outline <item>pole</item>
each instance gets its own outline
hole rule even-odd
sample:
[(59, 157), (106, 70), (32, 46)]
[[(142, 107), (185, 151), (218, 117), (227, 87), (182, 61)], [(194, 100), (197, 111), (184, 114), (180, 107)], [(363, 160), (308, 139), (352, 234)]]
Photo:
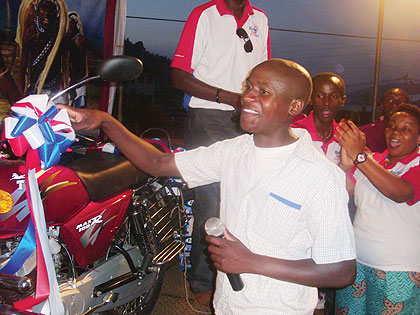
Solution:
[(376, 52), (375, 64), (374, 81), (373, 97), (372, 116), (372, 121), (376, 120), (377, 103), (378, 83), (380, 68), (381, 51), (382, 41), (383, 20), (384, 16), (384, 10), (385, 0), (380, 0), (379, 10), (378, 27), (377, 39)]

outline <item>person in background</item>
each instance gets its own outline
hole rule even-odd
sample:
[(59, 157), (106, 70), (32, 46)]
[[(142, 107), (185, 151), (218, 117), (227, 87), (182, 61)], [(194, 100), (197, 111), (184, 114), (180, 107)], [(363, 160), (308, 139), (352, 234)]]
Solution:
[[(46, 93), (52, 95), (57, 93), (68, 85), (69, 76), (68, 71), (68, 37), (66, 33), (68, 24), (68, 13), (66, 5), (63, 0), (23, 0), (20, 7), (19, 12), (18, 27), (16, 35), (16, 40), (19, 50), (20, 60), (18, 72), (18, 87), (25, 95)], [(62, 103), (67, 103), (67, 98), (62, 98), (56, 101)]]
[(394, 109), (393, 113), (388, 115), (385, 137), (386, 148), (385, 152), (366, 153), (365, 148), (366, 143), (364, 135), (351, 121), (340, 121), (338, 132), (338, 139), (342, 147), (342, 167), (353, 179), (348, 188), (354, 190), (357, 209), (353, 224), (356, 242), (357, 256), (357, 276), (355, 282), (347, 288), (336, 291), (336, 314), (360, 315), (383, 314), (394, 314), (409, 315), (420, 314), (420, 188), (420, 108), (410, 104), (402, 104)]
[(346, 99), (345, 90), (345, 85), (343, 79), (339, 76), (333, 73), (327, 72), (323, 72), (313, 76), (313, 90), (311, 98), (311, 102), (313, 109), (306, 118), (293, 122), (293, 127), (306, 129), (311, 136), (313, 143), (317, 149), (336, 165), (340, 164), (340, 146), (335, 138), (337, 125), (335, 118), (339, 110), (344, 104)]
[(381, 109), (383, 115), (381, 116), (375, 121), (369, 124), (359, 127), (359, 128), (366, 136), (366, 144), (369, 149), (373, 152), (382, 152), (386, 149), (385, 136), (385, 129), (387, 124), (390, 117), (390, 114), (395, 107), (403, 103), (409, 103), (409, 96), (403, 89), (399, 88), (393, 88), (388, 90), (383, 94), (379, 108)]
[[(69, 46), (69, 71), (70, 81), (69, 85), (73, 85), (87, 78), (88, 76), (87, 51), (87, 41), (83, 33), (83, 27), (78, 13), (73, 11), (69, 13), (69, 24), (67, 36), (71, 38)], [(87, 106), (86, 86), (84, 85), (71, 92), (71, 98), (70, 102), (71, 106), (81, 108)]]
[[(345, 84), (343, 79), (339, 76), (330, 72), (323, 72), (313, 76), (313, 91), (311, 97), (311, 104), (313, 109), (305, 119), (293, 122), (292, 126), (306, 129), (311, 136), (314, 146), (331, 161), (337, 165), (340, 163), (340, 145), (335, 138), (337, 125), (335, 118), (339, 110), (344, 104), (346, 99), (345, 90)], [(334, 294), (332, 290), (321, 288), (319, 292), (319, 299), (316, 308), (320, 310), (324, 310), (328, 314), (332, 313), (334, 309)], [(349, 207), (354, 203), (350, 202)]]
[[(214, 304), (216, 314), (266, 315), (312, 315), (317, 301), (317, 287), (343, 287), (353, 282), (355, 274), (355, 251), (352, 227), (348, 215), (344, 173), (326, 159), (312, 146), (309, 134), (304, 129), (291, 129), (290, 124), (309, 102), (312, 86), (311, 77), (305, 68), (291, 61), (279, 59), (271, 59), (256, 66), (248, 75), (241, 99), (242, 107), (240, 121), (241, 127), (249, 133), (204, 147), (173, 154), (163, 153), (130, 132), (114, 118), (102, 111), (66, 107), (75, 130), (101, 128), (110, 139), (126, 157), (140, 169), (155, 176), (182, 177), (191, 188), (215, 182), (221, 182), (221, 202), (220, 217), (226, 227), (224, 239), (210, 235), (206, 237), (213, 262), (218, 271)], [(233, 291), (225, 273), (241, 274), (244, 286), (241, 291)]]
[[(249, 0), (213, 0), (195, 8), (187, 19), (171, 65), (171, 82), (174, 87), (185, 92), (184, 106), (188, 111), (188, 116), (184, 125), (184, 146), (187, 150), (212, 144), (218, 141), (235, 137), (243, 132), (233, 120), (234, 110), (240, 110), (240, 95), (244, 78), (253, 67), (271, 57), (268, 20), (264, 12), (252, 6)], [(195, 197), (192, 209), (194, 218), (192, 240), (192, 249), (190, 254), (191, 268), (188, 273), (190, 288), (197, 302), (206, 306), (211, 305), (211, 296), (214, 290), (215, 271), (209, 261), (204, 240), (203, 225), (208, 218), (218, 216), (220, 205), (220, 188), (218, 182), (194, 189)]]

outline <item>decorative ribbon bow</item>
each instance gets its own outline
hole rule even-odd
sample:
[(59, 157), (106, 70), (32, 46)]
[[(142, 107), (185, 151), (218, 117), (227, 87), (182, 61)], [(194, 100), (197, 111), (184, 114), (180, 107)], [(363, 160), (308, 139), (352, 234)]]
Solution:
[(30, 147), (27, 158), (27, 165), (29, 169), (40, 164), (43, 169), (47, 169), (59, 162), (61, 154), (75, 141), (75, 134), (67, 114), (66, 110), (59, 110), (52, 102), (48, 102), (48, 95), (31, 95), (18, 102), (11, 107), (13, 115), (5, 118), (5, 134), (15, 155), (20, 156), (24, 154)]
[(30, 309), (36, 306), (42, 314), (57, 315), (64, 315), (64, 308), (61, 300), (48, 238), (43, 206), (34, 169), (40, 166), (45, 170), (59, 162), (61, 154), (75, 141), (75, 134), (66, 111), (60, 110), (49, 100), (47, 95), (30, 95), (12, 106), (12, 116), (6, 117), (4, 121), (4, 132), (15, 155), (20, 156), (28, 151), (26, 158), (26, 193), (32, 221), (29, 225), (21, 242), (7, 265), (2, 272), (8, 271), (12, 273), (19, 269), (35, 247), (37, 256), (37, 279), (35, 296), (30, 296), (13, 304), (17, 309)]

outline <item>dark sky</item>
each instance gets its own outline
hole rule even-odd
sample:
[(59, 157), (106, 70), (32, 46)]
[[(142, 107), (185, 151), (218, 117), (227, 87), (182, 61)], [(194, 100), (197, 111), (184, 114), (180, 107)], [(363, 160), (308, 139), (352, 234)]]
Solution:
[[(365, 39), (319, 35), (271, 30), (272, 57), (291, 59), (305, 66), (312, 75), (324, 71), (339, 73), (345, 80), (349, 92), (373, 85), (376, 45), (376, 39)], [(379, 0), (251, 0), (252, 4), (264, 10), (268, 16), (270, 28), (376, 37), (378, 28)], [(380, 81), (385, 82), (401, 78), (406, 75), (416, 83), (420, 83), (420, 0), (386, 0), (384, 17), (383, 38), (393, 38), (413, 40), (418, 42), (410, 42), (383, 40)], [(134, 19), (127, 19), (126, 37), (135, 42), (141, 40), (149, 51), (172, 58), (183, 27), (183, 23)], [(194, 7), (206, 2), (205, 0), (127, 0), (127, 15), (136, 16), (185, 20)]]

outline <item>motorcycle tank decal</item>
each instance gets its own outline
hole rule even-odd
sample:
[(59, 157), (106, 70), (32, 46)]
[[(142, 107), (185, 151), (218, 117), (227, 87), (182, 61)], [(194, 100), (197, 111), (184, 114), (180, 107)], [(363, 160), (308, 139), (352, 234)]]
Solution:
[(40, 169), (39, 175), (37, 175), (44, 207), (47, 225), (59, 225), (63, 224), (76, 215), (82, 208), (88, 204), (90, 200), (87, 191), (75, 172), (71, 169), (60, 165), (56, 165), (45, 171)]
[[(66, 244), (69, 250), (74, 256), (75, 260), (79, 266), (85, 266), (92, 263), (101, 257), (105, 255), (125, 216), (128, 208), (131, 201), (132, 191), (126, 191), (110, 198), (102, 200), (99, 202), (91, 202), (85, 207), (74, 217), (60, 227), (60, 234), (63, 240)], [(87, 226), (87, 228), (82, 227)]]
[(57, 183), (51, 185), (51, 183), (54, 179), (61, 171), (62, 170), (60, 170), (48, 177), (43, 181), (38, 180), (39, 190), (40, 188), (41, 199), (43, 200), (50, 194), (62, 188), (73, 185), (77, 185), (77, 182), (73, 182), (65, 181)]
[[(80, 211), (89, 201), (89, 197), (83, 185), (78, 177), (71, 169), (58, 165), (47, 170), (37, 169), (36, 175), (43, 202), (47, 225), (61, 225)], [(0, 163), (0, 189), (5, 192), (11, 195), (13, 202), (11, 209), (6, 213), (0, 213), (0, 238), (7, 238), (19, 235), (23, 235), (27, 227), (30, 214), (25, 188), (25, 175), (22, 167), (23, 163), (19, 161), (12, 161), (6, 165)]]

